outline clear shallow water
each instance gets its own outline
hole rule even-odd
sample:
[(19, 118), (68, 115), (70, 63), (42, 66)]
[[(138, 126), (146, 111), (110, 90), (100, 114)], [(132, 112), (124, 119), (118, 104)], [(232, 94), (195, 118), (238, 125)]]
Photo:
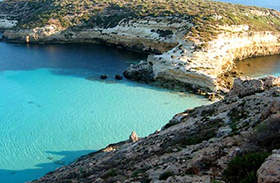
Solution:
[(262, 77), (269, 75), (280, 76), (280, 55), (273, 55), (275, 56), (271, 56), (252, 58), (243, 60), (236, 63), (237, 67), (238, 70), (242, 71), (244, 76), (255, 77), (255, 78)]
[[(181, 95), (162, 89), (154, 88), (124, 80), (116, 82), (113, 78), (114, 74), (119, 74), (132, 63), (147, 56), (95, 45), (23, 45), (0, 43), (0, 155), (0, 182), (21, 182), (38, 178), (46, 173), (60, 166), (59, 164), (68, 163), (80, 156), (101, 148), (111, 143), (127, 139), (133, 129), (141, 136), (145, 136), (159, 129), (171, 119), (173, 115), (186, 109), (209, 103), (205, 99), (192, 95)], [(107, 81), (91, 80), (84, 79), (89, 77), (98, 78), (101, 74), (107, 74), (112, 78)]]

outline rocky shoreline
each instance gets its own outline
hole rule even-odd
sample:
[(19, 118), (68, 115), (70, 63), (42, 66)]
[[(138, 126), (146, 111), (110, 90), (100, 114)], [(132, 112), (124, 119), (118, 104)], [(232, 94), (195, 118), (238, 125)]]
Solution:
[[(199, 86), (199, 85), (178, 81), (179, 80), (168, 79), (164, 77), (159, 77), (155, 79), (154, 77), (153, 64), (150, 62), (145, 61), (141, 61), (141, 62), (135, 65), (132, 65), (125, 70), (123, 74), (127, 79), (138, 82), (143, 82), (152, 86), (164, 88), (171, 90), (177, 90), (181, 92), (188, 92), (203, 96), (211, 101), (215, 101), (217, 99), (223, 99), (223, 98), (226, 94), (227, 93), (219, 92), (220, 93), (211, 91), (209, 88)], [(236, 71), (230, 71), (236, 73), (234, 74), (229, 74), (228, 78), (232, 80), (232, 78), (240, 75), (241, 74)], [(226, 77), (225, 80), (227, 79)]]
[[(241, 30), (237, 32), (225, 33), (221, 33), (218, 38), (208, 43), (206, 47), (202, 48), (196, 48), (202, 43), (182, 42), (182, 38), (178, 37), (177, 32), (173, 32), (171, 37), (160, 37), (159, 33), (155, 36), (152, 32), (154, 26), (147, 28), (137, 22), (144, 20), (134, 20), (131, 25), (120, 25), (116, 28), (78, 31), (56, 31), (57, 27), (53, 26), (48, 26), (35, 30), (4, 31), (2, 40), (7, 42), (45, 44), (50, 43), (84, 43), (105, 44), (110, 46), (114, 46), (140, 52), (147, 52), (151, 54), (146, 61), (146, 65), (150, 65), (151, 72), (147, 73), (145, 69), (142, 69), (143, 64), (136, 66), (132, 66), (125, 71), (125, 76), (130, 79), (147, 82), (148, 81), (168, 81), (197, 86), (201, 89), (207, 91), (227, 93), (231, 87), (233, 79), (236, 75), (234, 69), (235, 65), (234, 61), (257, 56), (280, 54), (280, 34), (266, 31), (262, 32), (254, 32), (240, 28)], [(131, 71), (136, 68), (140, 68), (144, 73), (137, 72), (137, 76), (132, 76)], [(140, 29), (149, 29), (142, 35), (137, 32)], [(170, 22), (165, 22), (165, 29), (170, 26)], [(127, 31), (126, 26), (133, 28), (134, 30)], [(227, 27), (232, 31), (236, 27)], [(175, 26), (171, 30), (180, 29)]]
[[(207, 106), (203, 106), (187, 110), (174, 116), (172, 120), (160, 130), (146, 137), (139, 139), (134, 133), (130, 140), (110, 145), (99, 151), (82, 157), (72, 164), (65, 166), (47, 174), (43, 177), (32, 182), (93, 182), (97, 183), (108, 182), (185, 182), (238, 182), (249, 178), (253, 181), (271, 183), (280, 181), (280, 172), (276, 168), (279, 156), (279, 150), (274, 150), (280, 148), (279, 133), (280, 115), (280, 78), (270, 77), (258, 79), (251, 79), (247, 78), (235, 80), (233, 88), (225, 98), (220, 101)], [(255, 159), (261, 161), (256, 164), (249, 164), (253, 162), (246, 162), (246, 167), (241, 163), (247, 159)], [(248, 177), (248, 171), (253, 175)]]

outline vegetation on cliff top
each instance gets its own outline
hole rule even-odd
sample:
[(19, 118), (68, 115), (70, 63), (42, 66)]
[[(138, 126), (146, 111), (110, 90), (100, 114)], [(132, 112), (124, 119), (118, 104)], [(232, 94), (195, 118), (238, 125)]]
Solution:
[(168, 17), (174, 21), (178, 18), (188, 21), (194, 25), (188, 33), (187, 37), (205, 37), (209, 38), (216, 34), (217, 25), (239, 25), (244, 24), (249, 25), (251, 30), (280, 31), (280, 13), (274, 10), (256, 7), (224, 3), (206, 0), (39, 0), (5, 0), (0, 3), (0, 11), (4, 14), (9, 14), (17, 17), (19, 21), (18, 29), (28, 29), (37, 27), (41, 27), (48, 24), (56, 24), (62, 27), (74, 29), (99, 27), (114, 27), (123, 19), (127, 20), (134, 18), (157, 17)]

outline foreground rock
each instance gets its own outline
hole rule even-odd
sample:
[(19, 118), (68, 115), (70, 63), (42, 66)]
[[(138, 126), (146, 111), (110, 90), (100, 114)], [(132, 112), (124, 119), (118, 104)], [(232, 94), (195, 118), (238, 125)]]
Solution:
[[(246, 171), (252, 173), (252, 178), (261, 182), (279, 180), (279, 171), (276, 167), (278, 162), (279, 156), (274, 149), (280, 145), (280, 135), (279, 131), (280, 121), (280, 95), (279, 78), (269, 77), (257, 80), (247, 80), (241, 79), (235, 82), (234, 90), (242, 85), (242, 96), (235, 91), (231, 92), (223, 100), (207, 106), (198, 107), (194, 109), (189, 109), (176, 115), (162, 130), (133, 142), (127, 141), (110, 145), (104, 149), (80, 158), (80, 159), (70, 165), (59, 168), (55, 171), (47, 174), (35, 182), (151, 182), (180, 182), (184, 183), (189, 182), (199, 182), (210, 183), (214, 181), (227, 182), (239, 182), (244, 179), (248, 178)], [(254, 164), (248, 165), (248, 170), (242, 165), (243, 157), (263, 159), (255, 165)], [(252, 91), (250, 86), (256, 86), (256, 90)], [(273, 150), (273, 155), (264, 160)], [(263, 81), (261, 87), (257, 84), (259, 81)], [(244, 168), (237, 167), (240, 163)], [(241, 171), (240, 175), (234, 174)], [(249, 164), (255, 161), (248, 161)], [(247, 93), (244, 91), (251, 91)], [(244, 174), (243, 169), (246, 170)]]

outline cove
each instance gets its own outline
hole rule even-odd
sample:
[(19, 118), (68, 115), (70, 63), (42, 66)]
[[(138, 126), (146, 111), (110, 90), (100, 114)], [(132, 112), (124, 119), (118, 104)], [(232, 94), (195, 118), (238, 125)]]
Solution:
[[(147, 55), (107, 47), (99, 45), (24, 45), (0, 43), (0, 155), (0, 182), (13, 183), (28, 181), (38, 178), (46, 173), (71, 162), (80, 156), (84, 155), (104, 147), (108, 144), (128, 139), (132, 130), (136, 131), (139, 136), (145, 136), (159, 129), (171, 119), (176, 113), (198, 106), (209, 103), (205, 98), (189, 94), (173, 92), (136, 83), (125, 80), (119, 81), (114, 80), (114, 74), (121, 74), (126, 67), (147, 57)], [(101, 73), (109, 76), (108, 81), (98, 80)]]
[[(280, 76), (280, 55), (273, 55), (275, 56), (270, 56), (251, 58), (236, 62), (237, 69), (242, 72), (243, 72), (243, 76), (247, 76), (256, 78), (263, 77), (269, 75)], [(259, 0), (220, 0), (218, 1), (224, 2), (238, 4), (248, 5), (252, 6), (256, 6), (274, 9), (278, 11), (280, 11), (280, 5), (279, 1), (271, 0), (265, 0), (267, 1)]]

